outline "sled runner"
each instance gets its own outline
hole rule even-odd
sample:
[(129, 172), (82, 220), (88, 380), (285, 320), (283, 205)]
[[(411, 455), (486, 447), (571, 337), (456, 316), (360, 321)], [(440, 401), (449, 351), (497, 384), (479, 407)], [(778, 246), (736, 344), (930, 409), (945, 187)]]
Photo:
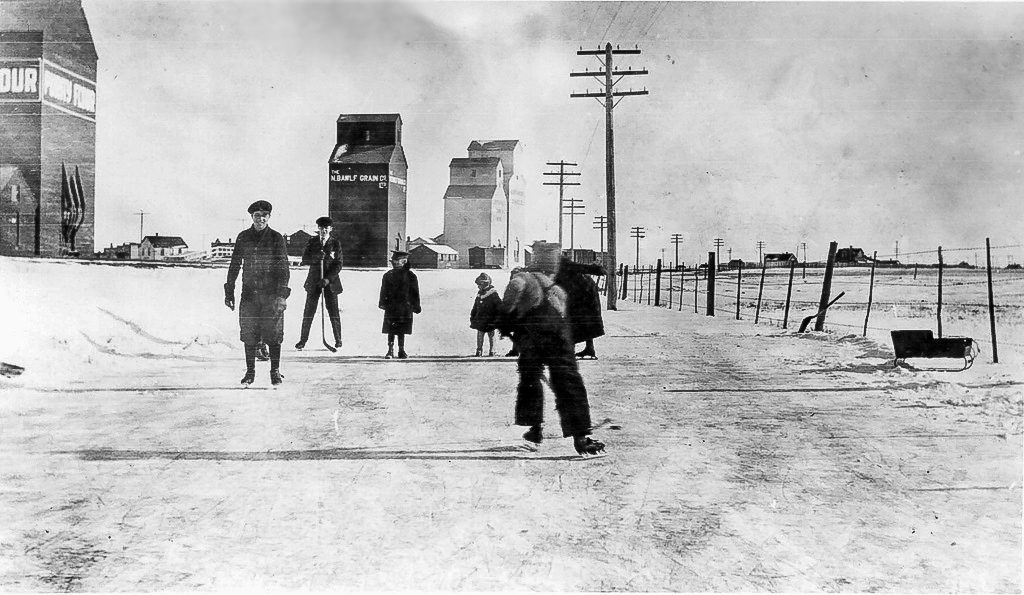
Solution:
[(11, 377), (18, 376), (24, 372), (25, 368), (12, 364), (4, 362), (0, 362), (0, 375)]

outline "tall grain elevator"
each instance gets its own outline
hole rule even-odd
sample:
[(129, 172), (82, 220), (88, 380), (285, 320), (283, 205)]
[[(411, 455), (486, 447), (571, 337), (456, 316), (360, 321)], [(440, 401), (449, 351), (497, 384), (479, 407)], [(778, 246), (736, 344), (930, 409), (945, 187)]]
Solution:
[(335, 233), (342, 246), (343, 262), (346, 267), (387, 267), (391, 249), (404, 249), (406, 236), (407, 176), (407, 163), (401, 143), (402, 122), (399, 114), (342, 114), (337, 121), (337, 141), (329, 160), (329, 214), (334, 221)]
[(59, 256), (90, 254), (94, 251), (95, 155), (97, 95), (96, 90), (97, 57), (91, 33), (80, 0), (19, 0), (0, 2), (0, 255)]

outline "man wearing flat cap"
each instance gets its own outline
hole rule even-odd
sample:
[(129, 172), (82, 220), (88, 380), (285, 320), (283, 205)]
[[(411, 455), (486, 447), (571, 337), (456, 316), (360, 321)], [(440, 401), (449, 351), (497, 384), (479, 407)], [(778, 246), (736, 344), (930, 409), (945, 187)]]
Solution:
[(258, 200), (249, 206), (248, 211), (253, 221), (252, 226), (237, 235), (225, 285), (225, 304), (230, 310), (235, 310), (235, 284), (240, 270), (242, 274), (242, 284), (239, 307), (240, 338), (245, 348), (246, 371), (241, 381), (243, 385), (253, 384), (255, 377), (255, 362), (257, 347), (261, 340), (268, 345), (271, 364), (270, 376), (272, 385), (279, 385), (284, 381), (280, 371), (280, 357), (284, 331), (283, 315), (290, 292), (288, 285), (290, 275), (286, 243), (282, 235), (269, 227), (272, 206), (268, 201)]
[(333, 221), (327, 216), (316, 218), (317, 234), (309, 240), (303, 254), (301, 264), (309, 267), (304, 287), (306, 294), (300, 339), (294, 348), (302, 350), (307, 342), (314, 315), (322, 293), (327, 313), (331, 321), (335, 348), (342, 347), (341, 324), (338, 303), (338, 296), (343, 290), (339, 275), (342, 265), (341, 249), (340, 242), (331, 236)]

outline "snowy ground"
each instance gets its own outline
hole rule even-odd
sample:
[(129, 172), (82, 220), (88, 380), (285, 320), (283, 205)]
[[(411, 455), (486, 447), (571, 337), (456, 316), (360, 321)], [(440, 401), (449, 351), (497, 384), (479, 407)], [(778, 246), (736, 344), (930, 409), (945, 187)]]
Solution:
[[(596, 342), (601, 360), (581, 363), (595, 420), (613, 420), (596, 434), (609, 446), (609, 457), (581, 462), (558, 433), (554, 407), (548, 402), (548, 439), (537, 454), (518, 451), (522, 429), (510, 425), (516, 374), (511, 359), (466, 358), (476, 347), (468, 319), (477, 271), (419, 271), (424, 310), (409, 341), (410, 361), (385, 361), (376, 296), (382, 271), (345, 271), (342, 301), (345, 346), (336, 356), (318, 347), (296, 352), (303, 272), (293, 269), (281, 387), (271, 390), (265, 362), (252, 389), (237, 386), (243, 367), (235, 314), (222, 306), (224, 269), (135, 267), (0, 258), (0, 310), (5, 314), (0, 360), (26, 366), (24, 375), (0, 383), (0, 590), (117, 590), (283, 588), (599, 591), (1022, 591), (1022, 382), (1019, 352), (1001, 348), (998, 366), (983, 354), (968, 372), (948, 373), (892, 368), (889, 344), (851, 332), (795, 334), (773, 326), (622, 302), (619, 311), (606, 313), (607, 335)], [(1006, 341), (1024, 344), (1018, 325), (1007, 324)]]

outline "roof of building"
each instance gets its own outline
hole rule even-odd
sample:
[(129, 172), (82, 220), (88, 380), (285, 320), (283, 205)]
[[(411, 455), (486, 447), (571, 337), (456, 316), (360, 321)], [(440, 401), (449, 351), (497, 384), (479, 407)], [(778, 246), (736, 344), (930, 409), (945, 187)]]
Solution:
[(790, 259), (795, 257), (794, 254), (786, 252), (781, 253), (766, 253), (764, 256), (765, 260), (785, 260)]
[(336, 147), (330, 159), (332, 163), (382, 164), (389, 164), (398, 146), (399, 145), (367, 145), (351, 147), (350, 145), (343, 144)]
[(170, 248), (182, 246), (187, 247), (187, 245), (181, 237), (177, 236), (165, 236), (154, 235), (150, 236), (145, 236), (143, 243), (148, 242), (155, 248)]
[[(44, 43), (53, 42), (64, 44), (75, 44), (73, 51), (83, 53), (94, 60), (97, 56), (93, 42), (93, 38), (80, 1), (54, 0), (21, 0), (14, 2), (0, 2), (0, 22), (6, 32), (42, 31)], [(83, 64), (92, 70), (95, 65)], [(80, 73), (95, 76), (95, 71), (87, 73)]]
[(500, 186), (496, 184), (486, 184), (482, 185), (449, 185), (445, 192), (444, 199), (491, 199), (495, 197), (496, 192), (502, 191)]
[(440, 244), (422, 244), (422, 245), (415, 247), (412, 251), (428, 250), (438, 254), (444, 254), (449, 255), (454, 254), (458, 255), (458, 251), (446, 245)]
[(421, 236), (407, 243), (414, 244), (433, 244), (438, 243), (434, 239), (428, 238), (424, 238)]
[(453, 158), (450, 163), (450, 167), (495, 167), (501, 163), (500, 159), (496, 157), (488, 157), (484, 158)]
[(520, 140), (472, 140), (467, 149), (468, 150), (512, 150), (519, 144)]
[(314, 235), (310, 233), (300, 229), (289, 236), (289, 238), (293, 238), (297, 236), (305, 236), (306, 238), (310, 238)]
[(336, 122), (378, 122), (401, 121), (401, 116), (397, 113), (386, 113), (382, 114), (340, 114)]

